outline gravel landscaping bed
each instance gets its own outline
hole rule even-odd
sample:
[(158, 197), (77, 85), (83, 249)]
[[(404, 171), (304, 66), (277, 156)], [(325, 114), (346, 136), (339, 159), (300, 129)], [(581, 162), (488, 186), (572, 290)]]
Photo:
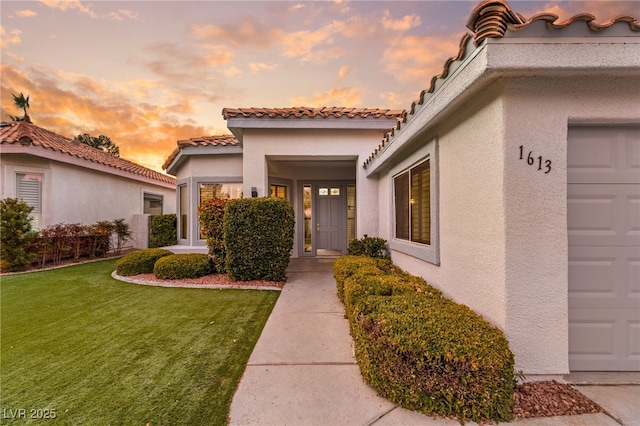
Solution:
[(571, 415), (594, 413), (603, 412), (604, 410), (577, 390), (566, 384), (562, 384), (555, 381), (541, 381), (537, 382), (532, 382), (519, 385), (514, 394), (514, 419)]
[(244, 281), (233, 281), (225, 274), (213, 274), (197, 278), (189, 278), (173, 280), (164, 280), (156, 278), (154, 274), (138, 274), (140, 275), (130, 276), (126, 277), (126, 278), (138, 281), (143, 281), (149, 283), (167, 284), (171, 285), (180, 286), (180, 284), (211, 286), (222, 286), (232, 288), (259, 287), (275, 287), (280, 289), (284, 287), (285, 282), (276, 282), (260, 280)]

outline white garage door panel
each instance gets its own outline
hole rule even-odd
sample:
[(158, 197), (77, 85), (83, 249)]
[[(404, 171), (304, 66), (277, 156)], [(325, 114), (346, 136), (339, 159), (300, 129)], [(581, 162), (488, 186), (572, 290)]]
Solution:
[(629, 184), (569, 184), (568, 189), (568, 233), (570, 246), (583, 245), (593, 245), (640, 246), (640, 200), (639, 185)]
[(609, 309), (573, 309), (572, 314), (572, 320), (569, 327), (570, 369), (574, 371), (585, 370), (616, 371), (635, 371), (640, 370), (640, 320), (637, 309), (616, 309), (614, 313)]
[(586, 128), (571, 128), (568, 135), (568, 179), (570, 183), (640, 183), (640, 128), (600, 128), (586, 127)]
[(568, 136), (568, 166), (567, 207), (569, 268), (568, 272), (569, 344), (569, 366), (571, 370), (640, 371), (640, 128), (570, 128)]
[(640, 310), (640, 247), (599, 247), (569, 247), (569, 308), (634, 308)]

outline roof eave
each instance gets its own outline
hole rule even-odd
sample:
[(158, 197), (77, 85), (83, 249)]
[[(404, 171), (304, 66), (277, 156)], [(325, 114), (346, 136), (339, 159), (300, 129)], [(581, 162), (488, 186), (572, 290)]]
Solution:
[(401, 153), (410, 148), (413, 143), (449, 111), (456, 108), (459, 103), (472, 97), (498, 77), (514, 78), (532, 75), (561, 76), (604, 75), (608, 77), (627, 76), (637, 72), (640, 67), (640, 57), (631, 53), (640, 43), (640, 37), (615, 37), (567, 39), (550, 41), (542, 38), (486, 39), (429, 97), (422, 105), (416, 106), (413, 114), (409, 114), (406, 121), (375, 151), (364, 166), (368, 176), (373, 175), (388, 167), (392, 166)]
[(207, 155), (219, 155), (238, 154), (242, 154), (243, 150), (241, 145), (213, 146), (206, 145), (202, 146), (189, 146), (181, 148), (175, 157), (165, 169), (167, 173), (177, 177), (178, 169), (187, 158), (192, 156)]
[(397, 117), (372, 117), (360, 118), (356, 117), (352, 118), (340, 117), (295, 117), (229, 117), (227, 126), (236, 137), (241, 141), (242, 129), (340, 129), (363, 130), (387, 130), (394, 126), (397, 121)]

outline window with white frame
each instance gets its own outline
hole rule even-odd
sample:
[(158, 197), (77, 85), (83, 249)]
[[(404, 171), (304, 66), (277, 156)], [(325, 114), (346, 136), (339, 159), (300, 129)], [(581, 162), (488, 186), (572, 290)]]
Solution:
[(438, 158), (437, 139), (432, 139), (393, 168), (389, 173), (391, 198), (391, 227), (392, 237), (389, 242), (390, 249), (437, 265), (440, 265), (439, 252), (438, 178)]
[(161, 195), (146, 193), (146, 191), (143, 195), (143, 213), (153, 215), (162, 215), (163, 209), (163, 196)]
[(32, 223), (33, 230), (39, 230), (41, 226), (42, 204), (42, 189), (43, 175), (35, 173), (16, 173), (16, 198), (23, 200), (25, 203), (33, 208), (31, 213)]

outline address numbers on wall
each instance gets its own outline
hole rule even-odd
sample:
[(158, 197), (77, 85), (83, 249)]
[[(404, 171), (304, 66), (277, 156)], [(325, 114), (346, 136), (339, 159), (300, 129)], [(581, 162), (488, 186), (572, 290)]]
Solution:
[(545, 175), (552, 171), (552, 161), (541, 156), (534, 156), (533, 151), (529, 151), (527, 155), (524, 145), (520, 145), (519, 150), (519, 159), (525, 161), (530, 166), (538, 167), (537, 168), (538, 171), (543, 171)]

